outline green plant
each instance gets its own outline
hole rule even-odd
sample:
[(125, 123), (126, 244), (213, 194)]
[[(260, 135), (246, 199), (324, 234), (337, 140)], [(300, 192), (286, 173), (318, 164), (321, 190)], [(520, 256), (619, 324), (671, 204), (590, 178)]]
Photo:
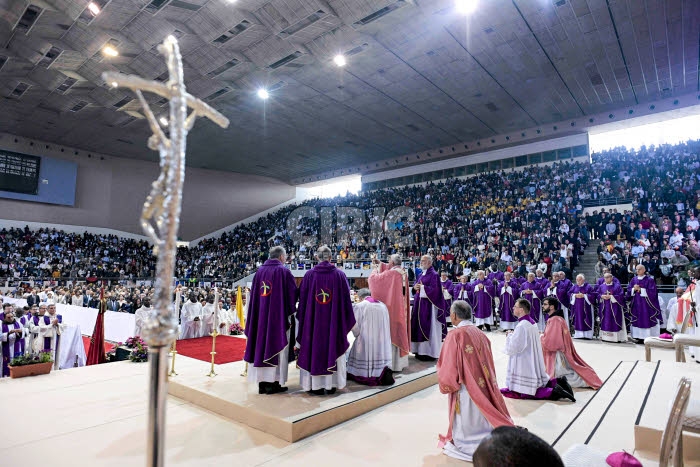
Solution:
[(15, 357), (11, 360), (10, 365), (14, 367), (53, 362), (53, 360), (51, 357), (51, 352), (41, 352), (37, 354), (20, 355)]

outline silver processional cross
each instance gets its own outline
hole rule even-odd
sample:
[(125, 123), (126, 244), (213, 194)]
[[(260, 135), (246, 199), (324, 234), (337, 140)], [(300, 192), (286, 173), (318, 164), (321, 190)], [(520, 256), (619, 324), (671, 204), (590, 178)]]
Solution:
[[(177, 40), (169, 35), (157, 49), (165, 56), (170, 79), (165, 83), (150, 81), (134, 76), (109, 72), (103, 73), (102, 78), (111, 85), (129, 88), (135, 92), (141, 104), (153, 134), (148, 141), (148, 147), (160, 153), (160, 176), (153, 182), (151, 191), (145, 202), (141, 217), (141, 223), (144, 230), (154, 243), (154, 252), (157, 256), (154, 305), (152, 312), (144, 324), (142, 333), (150, 351), (150, 379), (148, 416), (147, 467), (161, 467), (164, 463), (165, 412), (167, 393), (167, 351), (177, 336), (178, 318), (172, 303), (173, 284), (185, 167), (186, 135), (193, 125), (197, 116), (208, 118), (225, 129), (229, 124), (228, 119), (205, 103), (186, 92), (183, 77), (182, 61)], [(143, 95), (142, 91), (150, 92), (169, 99), (169, 138), (165, 135)], [(193, 110), (188, 116), (188, 107)]]

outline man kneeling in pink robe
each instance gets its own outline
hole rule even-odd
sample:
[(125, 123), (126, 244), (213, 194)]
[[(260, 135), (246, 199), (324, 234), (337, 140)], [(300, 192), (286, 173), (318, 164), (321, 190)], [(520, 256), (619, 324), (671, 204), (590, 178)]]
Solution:
[(497, 383), (490, 342), (483, 332), (471, 323), (472, 315), (471, 305), (461, 299), (452, 303), (450, 317), (455, 328), (448, 333), (443, 344), (437, 366), (439, 389), (444, 394), (449, 394), (449, 428), (446, 436), (440, 436), (439, 447), (443, 447), (446, 455), (471, 462), (473, 454), (480, 442), (499, 426), (514, 426)]
[(542, 348), (547, 373), (555, 378), (565, 377), (571, 387), (590, 387), (596, 390), (602, 386), (602, 382), (593, 369), (577, 354), (568, 326), (565, 321), (560, 306), (559, 300), (555, 297), (549, 296), (543, 300), (543, 311), (549, 315), (544, 333), (541, 337)]

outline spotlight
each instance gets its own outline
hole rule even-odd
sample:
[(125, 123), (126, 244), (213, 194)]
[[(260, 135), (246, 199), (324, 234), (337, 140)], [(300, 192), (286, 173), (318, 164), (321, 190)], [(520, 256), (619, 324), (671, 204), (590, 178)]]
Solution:
[(262, 88), (257, 91), (257, 96), (261, 99), (265, 100), (269, 98), (269, 93), (266, 89)]
[(472, 13), (475, 11), (477, 4), (477, 0), (455, 0), (455, 8), (457, 12), (467, 15)]
[(103, 48), (102, 52), (106, 55), (111, 57), (115, 57), (119, 55), (119, 53), (116, 48), (110, 45), (107, 45)]
[(92, 2), (90, 2), (87, 7), (90, 12), (95, 16), (99, 14), (101, 10), (100, 9), (100, 8), (96, 3)]
[(164, 117), (160, 117), (159, 122), (160, 122), (162, 126), (167, 127), (169, 123), (167, 119)]
[(346, 58), (341, 54), (337, 55), (336, 55), (333, 60), (336, 65), (340, 67), (342, 67), (346, 65)]

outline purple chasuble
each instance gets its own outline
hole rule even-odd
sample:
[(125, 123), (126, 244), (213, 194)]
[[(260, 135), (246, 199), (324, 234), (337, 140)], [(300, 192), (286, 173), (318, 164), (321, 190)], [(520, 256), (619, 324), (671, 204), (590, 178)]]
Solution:
[(305, 274), (300, 287), (298, 312), (299, 330), (297, 341), (301, 344), (297, 363), (298, 367), (307, 371), (312, 376), (326, 376), (336, 372), (336, 360), (346, 352), (349, 346), (347, 336), (356, 323), (350, 295), (348, 282), (344, 272), (325, 260)]
[[(620, 286), (614, 283), (610, 285), (603, 283), (598, 288), (599, 305), (600, 329), (603, 331), (614, 333), (621, 331), (626, 325), (624, 315), (623, 307), (625, 303), (623, 290)], [(600, 297), (608, 293), (613, 296), (610, 300), (605, 300)], [(611, 299), (613, 298), (618, 302), (616, 303)]]
[(413, 308), (411, 315), (411, 342), (424, 342), (429, 341), (432, 323), (432, 306), (438, 307), (436, 319), (442, 324), (442, 332), (443, 340), (447, 333), (446, 322), (446, 315), (447, 311), (439, 278), (432, 265), (428, 270), (425, 271), (417, 278), (416, 283), (422, 284), (428, 298), (422, 298), (420, 291), (415, 291), (414, 296)]
[[(492, 316), (493, 304), (493, 299), (495, 295), (494, 287), (492, 281), (488, 279), (477, 279), (472, 282), (474, 299), (474, 314), (475, 318), (486, 319)], [(479, 290), (479, 285), (483, 285), (483, 289)]]
[[(576, 284), (571, 287), (569, 291), (570, 298), (568, 302), (570, 306), (569, 315), (576, 331), (589, 331), (593, 330), (594, 322), (594, 312), (596, 305), (596, 295), (592, 286), (585, 282), (584, 285), (580, 286)], [(574, 296), (580, 292), (585, 297), (577, 298)], [(575, 301), (571, 305), (571, 299)], [(588, 297), (588, 303), (586, 300)]]
[(471, 284), (467, 282), (463, 284), (459, 282), (455, 284), (454, 283), (451, 293), (453, 300), (462, 300), (466, 301), (473, 306), (473, 289)]
[[(544, 293), (536, 281), (530, 282), (528, 281), (521, 285), (520, 290), (520, 297), (526, 299), (531, 305), (530, 315), (535, 322), (539, 322), (541, 315), (541, 303)], [(531, 290), (533, 294), (525, 293), (526, 290)], [(545, 314), (545, 322), (547, 318)]]
[[(285, 350), (289, 350), (289, 362), (294, 360), (293, 344), (296, 340), (294, 330), (294, 320), (289, 318), (296, 312), (297, 290), (296, 283), (292, 274), (279, 259), (268, 259), (256, 272), (252, 283), (246, 322), (245, 333), (247, 340), (244, 360), (256, 367), (276, 367), (279, 363), (279, 354)], [(290, 330), (289, 341), (286, 331)]]
[[(62, 323), (62, 316), (57, 314), (53, 316), (53, 317), (49, 315), (45, 315), (42, 317), (45, 325), (49, 325), (54, 318), (58, 318), (58, 323)], [(52, 337), (44, 337), (44, 345), (42, 350), (45, 352), (51, 351), (51, 343)], [(58, 344), (60, 339), (60, 335), (58, 333), (56, 336), (56, 348), (58, 348)], [(55, 357), (58, 358), (58, 356)]]
[[(449, 280), (445, 280), (447, 281), (440, 281), (441, 287), (445, 290), (452, 295), (453, 282)], [(448, 315), (451, 305), (452, 301), (456, 298), (454, 296), (450, 299), (444, 299), (445, 301), (446, 308)], [(444, 293), (443, 296), (444, 298)]]
[(493, 283), (494, 278), (497, 282), (502, 282), (504, 279), (504, 272), (500, 271), (498, 271), (494, 272), (489, 270), (490, 271), (486, 278), (489, 282)]
[[(656, 285), (652, 277), (645, 275), (641, 280), (637, 275), (629, 281), (627, 293), (627, 300), (630, 306), (630, 325), (639, 328), (651, 328), (661, 323), (661, 315)], [(641, 293), (634, 293), (634, 285), (638, 285), (646, 290), (647, 297), (643, 297)]]
[[(499, 312), (501, 321), (508, 322), (515, 322), (518, 320), (512, 312), (515, 301), (519, 294), (519, 287), (516, 280), (513, 279), (508, 283), (503, 282), (499, 283), (498, 291), (500, 300), (499, 301)], [(511, 291), (510, 295), (505, 288), (507, 286), (511, 286)]]
[[(2, 373), (1, 377), (6, 377), (10, 375), (9, 369), (10, 359), (10, 348), (9, 335), (7, 340), (2, 342)], [(24, 338), (20, 337), (16, 337), (13, 346), (13, 356), (17, 356), (24, 353)], [(22, 328), (21, 324), (15, 320), (13, 323), (8, 324), (3, 321), (1, 328), (2, 333), (5, 334), (9, 331)]]

